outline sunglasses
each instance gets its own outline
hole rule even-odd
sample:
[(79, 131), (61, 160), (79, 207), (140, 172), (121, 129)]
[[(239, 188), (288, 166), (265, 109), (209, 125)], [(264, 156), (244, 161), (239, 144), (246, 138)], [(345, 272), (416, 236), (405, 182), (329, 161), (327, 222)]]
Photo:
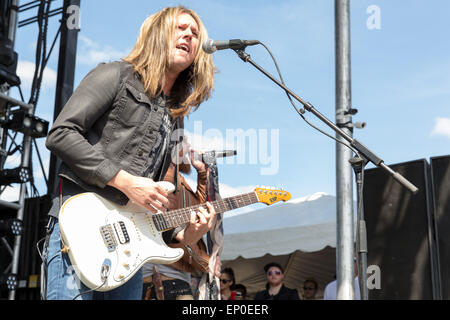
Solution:
[(269, 271), (268, 274), (270, 276), (274, 274), (276, 275), (280, 275), (282, 273), (279, 271)]
[(304, 290), (311, 290), (311, 291), (315, 289), (316, 288), (308, 287), (303, 287)]
[(221, 283), (225, 284), (229, 282), (231, 282), (231, 280), (224, 279), (220, 279)]

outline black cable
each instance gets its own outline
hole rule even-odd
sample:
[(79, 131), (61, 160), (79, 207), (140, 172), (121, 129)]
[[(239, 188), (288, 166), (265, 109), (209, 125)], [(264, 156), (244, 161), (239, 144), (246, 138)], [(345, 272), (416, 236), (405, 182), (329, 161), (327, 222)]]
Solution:
[(37, 103), (39, 98), (41, 85), (42, 83), (43, 73), (46, 67), (46, 64), (48, 60), (46, 56), (47, 54), (47, 41), (48, 25), (49, 19), (48, 14), (50, 10), (51, 1), (48, 1), (47, 4), (46, 12), (44, 16), (43, 22), (42, 43), (43, 47), (42, 52), (42, 63), (40, 67), (40, 72), (38, 77), (35, 95), (34, 100), (35, 107)]
[(12, 150), (13, 144), (16, 145), (14, 146), (20, 150), (21, 150), (21, 145), (16, 144), (15, 140), (18, 133), (17, 131), (14, 132), (14, 136), (12, 138), (8, 131), (7, 135), (11, 140), (11, 142), (9, 150), (8, 149), (7, 154), (8, 156), (13, 154), (17, 151), (16, 149), (13, 153)]
[(39, 6), (38, 15), (37, 14), (38, 24), (38, 37), (36, 49), (35, 60), (35, 69), (33, 77), (32, 85), (30, 93), (29, 104), (33, 104), (34, 96), (36, 88), (39, 68), (41, 63), (41, 48), (42, 44), (41, 40), (42, 36), (42, 18), (44, 10), (45, 2), (46, 1), (42, 1)]
[[(37, 16), (22, 20), (18, 22), (18, 28), (21, 28), (30, 24), (34, 23), (38, 21), (38, 16)], [(61, 6), (60, 8), (49, 11), (48, 17), (52, 17), (56, 15), (61, 14), (63, 13), (63, 9)]]
[(23, 12), (33, 8), (39, 6), (39, 4), (35, 4), (41, 1), (40, 0), (36, 0), (19, 6), (19, 12)]
[(47, 56), (44, 61), (44, 64), (47, 65), (47, 63), (53, 50), (55, 44), (57, 40), (59, 35), (61, 32), (61, 23), (60, 25), (53, 41), (51, 47)]
[[(6, 156), (1, 158), (1, 164), (0, 168), (4, 169), (3, 168), (6, 162), (7, 157), (10, 155), (11, 155), (12, 145), (14, 143), (16, 147), (20, 149), (20, 147), (15, 143), (15, 139), (17, 135), (17, 132), (15, 132), (13, 139), (7, 130), (6, 133), (7, 134), (3, 137), (6, 139), (5, 142), (5, 148), (6, 146), (8, 137), (12, 140), (11, 145), (10, 145), (8, 150), (6, 151), (5, 149), (6, 155)], [(14, 152), (15, 154), (15, 151)]]
[(33, 172), (34, 172), (33, 167), (32, 157), (33, 151), (33, 145), (34, 144), (30, 143), (30, 152), (29, 150), (30, 157), (28, 167), (29, 172), (30, 176), (29, 178), (30, 190), (31, 196), (38, 197), (39, 195), (39, 193), (34, 183), (34, 179)]
[(18, 87), (19, 92), (22, 102), (25, 102), (22, 90), (20, 85), (16, 86)]
[[(285, 90), (286, 94), (292, 105), (301, 118), (308, 124), (312, 127), (330, 138), (343, 145), (350, 149), (356, 154), (358, 154), (358, 153), (354, 148), (347, 144), (342, 141), (339, 140), (322, 130), (311, 123), (304, 117), (303, 113), (305, 112), (304, 109), (298, 109), (288, 91)], [(263, 43), (259, 42), (268, 52), (272, 59), (274, 63), (276, 68), (282, 84), (285, 85), (283, 78), (275, 58), (268, 47)]]
[(81, 296), (97, 290), (104, 286), (106, 284), (109, 274), (111, 270), (109, 268), (107, 271), (103, 271), (102, 274), (103, 283), (97, 287), (80, 293), (75, 296), (72, 300), (76, 300), (77, 298)]

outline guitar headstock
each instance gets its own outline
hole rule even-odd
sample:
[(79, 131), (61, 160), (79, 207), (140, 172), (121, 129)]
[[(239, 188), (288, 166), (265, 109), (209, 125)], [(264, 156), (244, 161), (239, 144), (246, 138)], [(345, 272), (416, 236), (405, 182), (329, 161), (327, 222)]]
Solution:
[(291, 197), (290, 193), (286, 191), (273, 188), (260, 187), (256, 187), (254, 191), (256, 194), (259, 202), (266, 203), (264, 204), (270, 205), (280, 201), (288, 201)]

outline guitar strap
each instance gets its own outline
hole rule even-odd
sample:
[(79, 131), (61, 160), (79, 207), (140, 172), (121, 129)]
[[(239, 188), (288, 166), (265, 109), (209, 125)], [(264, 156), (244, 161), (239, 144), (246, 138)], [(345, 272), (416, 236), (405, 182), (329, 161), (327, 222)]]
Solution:
[(160, 274), (156, 266), (153, 266), (153, 271), (152, 280), (153, 286), (157, 300), (164, 300), (164, 288), (161, 277), (161, 272)]
[[(180, 144), (176, 144), (175, 146), (170, 145), (168, 149), (166, 150), (161, 170), (158, 178), (157, 181), (163, 181), (163, 180), (172, 161), (171, 153), (174, 152), (178, 152), (178, 148), (176, 147)], [(174, 176), (174, 181), (173, 183), (175, 187), (175, 194), (178, 190), (178, 179), (179, 165), (179, 161), (176, 161), (175, 168), (176, 168)], [(177, 118), (174, 123), (172, 130), (172, 134), (175, 130), (184, 128), (182, 122), (181, 124), (180, 118)], [(179, 138), (178, 136), (178, 142), (182, 142), (182, 134)]]
[[(179, 165), (180, 161), (178, 161), (179, 151), (180, 151), (178, 147), (179, 145), (182, 149), (183, 134), (178, 137), (178, 142), (176, 146), (175, 147), (175, 152), (177, 153), (177, 157), (174, 158), (177, 159), (175, 166), (174, 182), (172, 183), (175, 185), (175, 189), (174, 191), (175, 193), (178, 192), (178, 183)], [(184, 123), (179, 119), (181, 118), (177, 118), (176, 121), (176, 130), (179, 129), (184, 129)]]
[[(203, 274), (199, 284), (199, 300), (220, 300), (220, 285), (219, 278), (214, 273), (217, 259), (220, 258), (223, 246), (223, 234), (222, 214), (216, 214), (216, 219), (213, 226), (207, 234), (207, 244), (208, 252), (210, 256), (209, 261), (209, 271)], [(218, 171), (215, 154), (204, 158), (204, 160), (207, 167), (207, 200), (212, 201), (222, 199), (219, 192)]]

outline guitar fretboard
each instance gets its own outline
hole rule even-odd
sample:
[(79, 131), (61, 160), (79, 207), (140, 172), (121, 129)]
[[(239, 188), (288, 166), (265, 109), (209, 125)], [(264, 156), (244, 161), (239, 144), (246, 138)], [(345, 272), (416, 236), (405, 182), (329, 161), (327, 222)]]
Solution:
[[(190, 218), (192, 211), (197, 211), (201, 206), (207, 210), (206, 204), (201, 204), (185, 208), (177, 209), (166, 212), (153, 215), (152, 216), (153, 221), (158, 231), (163, 231), (175, 228), (190, 221)], [(255, 192), (249, 193), (222, 199), (211, 202), (217, 214), (253, 204), (259, 202)]]

